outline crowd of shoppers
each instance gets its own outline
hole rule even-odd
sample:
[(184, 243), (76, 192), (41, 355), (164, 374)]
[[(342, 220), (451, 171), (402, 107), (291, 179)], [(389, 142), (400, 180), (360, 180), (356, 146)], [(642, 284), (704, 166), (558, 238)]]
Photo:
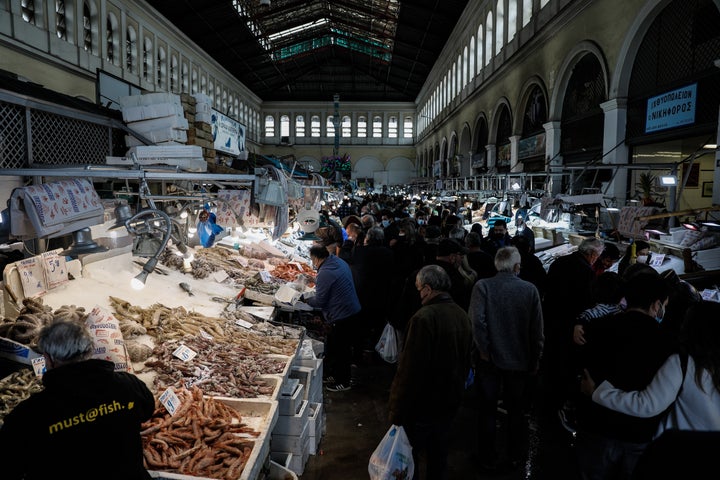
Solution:
[[(644, 453), (658, 450), (675, 435), (658, 435), (659, 424), (667, 421), (666, 413), (657, 405), (671, 406), (675, 396), (695, 395), (679, 416), (688, 424), (687, 416), (707, 414), (697, 404), (717, 415), (718, 386), (715, 347), (704, 345), (703, 360), (691, 360), (691, 376), (698, 381), (685, 395), (686, 376), (680, 375), (678, 350), (691, 330), (683, 316), (708, 316), (711, 309), (696, 307), (701, 300), (694, 288), (671, 273), (661, 274), (640, 259), (649, 254), (646, 243), (638, 240), (635, 253), (622, 256), (615, 245), (594, 237), (585, 238), (572, 253), (556, 257), (547, 267), (537, 257), (531, 228), (523, 222), (512, 236), (505, 221), (499, 219), (485, 232), (480, 223), (470, 224), (465, 212), (436, 205), (385, 198), (387, 203), (370, 201), (355, 206), (361, 232), (353, 230), (342, 250), (359, 298), (360, 309), (352, 329), (362, 341), (352, 343), (354, 349), (372, 349), (387, 321), (397, 329), (401, 352), (390, 396), (390, 422), (406, 427), (419, 464), (414, 478), (446, 479), (447, 435), (462, 392), (471, 378), (478, 414), (476, 458), (479, 468), (489, 473), (522, 465), (527, 450), (528, 414), (533, 408), (548, 408), (573, 435), (579, 475), (589, 479), (631, 479), (636, 465), (645, 465)], [(441, 419), (437, 417), (438, 409), (426, 405), (428, 399), (447, 406)], [(442, 391), (420, 388), (433, 378), (442, 383)], [(582, 394), (580, 380), (584, 374), (583, 389), (593, 389), (592, 397)], [(720, 428), (708, 419), (702, 431)], [(335, 247), (329, 239), (321, 244), (332, 251)], [(697, 389), (707, 395), (699, 403)], [(343, 378), (346, 388), (352, 382)]]

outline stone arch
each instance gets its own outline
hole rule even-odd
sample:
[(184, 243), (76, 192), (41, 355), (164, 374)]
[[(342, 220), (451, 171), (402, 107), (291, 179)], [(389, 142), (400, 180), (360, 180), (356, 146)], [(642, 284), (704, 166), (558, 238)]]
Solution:
[(311, 172), (319, 173), (322, 167), (321, 162), (317, 158), (310, 156), (303, 156), (298, 159), (298, 164), (300, 165), (308, 171)]
[(411, 160), (406, 157), (395, 157), (390, 159), (387, 165), (386, 169), (388, 173), (388, 185), (398, 185), (409, 184), (415, 172), (415, 165)]
[(549, 120), (549, 100), (547, 88), (542, 80), (539, 76), (532, 76), (525, 82), (520, 91), (519, 103), (515, 112), (514, 111), (513, 125), (514, 133), (518, 135), (522, 135), (522, 128), (524, 121), (524, 115), (527, 103), (531, 94), (537, 85), (545, 98), (546, 106), (546, 110)]
[(589, 41), (581, 41), (572, 48), (566, 57), (558, 71), (558, 80), (553, 91), (548, 107), (548, 121), (559, 121), (561, 118), (566, 91), (575, 66), (587, 53), (593, 54), (597, 59), (602, 69), (606, 88), (605, 94), (607, 98), (608, 72), (607, 63), (600, 47), (593, 42)]
[(466, 121), (463, 125), (460, 136), (457, 155), (460, 155), (460, 170), (459, 174), (462, 176), (470, 175), (470, 167), (472, 155), (471, 145), (472, 143), (472, 133), (469, 125)]
[(355, 164), (351, 173), (351, 178), (356, 179), (366, 178), (373, 179), (374, 177), (374, 172), (382, 171), (386, 170), (381, 161), (376, 156), (362, 156)]
[(489, 133), (488, 142), (494, 145), (497, 134), (498, 129), (499, 115), (503, 108), (507, 108), (510, 113), (511, 119), (513, 110), (508, 99), (505, 97), (501, 97), (497, 102), (493, 110), (491, 121), (488, 126), (489, 127), (488, 131)]

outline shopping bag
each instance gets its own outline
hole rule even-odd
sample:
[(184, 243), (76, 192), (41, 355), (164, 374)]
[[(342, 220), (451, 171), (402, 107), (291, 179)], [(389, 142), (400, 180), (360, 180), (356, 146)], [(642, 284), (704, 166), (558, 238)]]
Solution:
[(389, 323), (387, 323), (378, 342), (376, 343), (375, 349), (381, 357), (384, 360), (389, 363), (396, 363), (398, 356), (397, 340), (395, 328)]
[(370, 480), (409, 480), (413, 478), (414, 470), (414, 464), (412, 454), (412, 449), (407, 436), (403, 427), (401, 426), (392, 425), (373, 453), (370, 458), (368, 469)]

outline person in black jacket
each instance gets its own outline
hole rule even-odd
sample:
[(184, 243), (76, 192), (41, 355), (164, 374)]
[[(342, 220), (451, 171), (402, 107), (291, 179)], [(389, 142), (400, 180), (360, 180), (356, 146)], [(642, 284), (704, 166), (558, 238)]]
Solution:
[[(624, 289), (627, 306), (625, 311), (588, 324), (586, 331), (587, 342), (584, 346), (584, 363), (591, 377), (599, 384), (606, 380), (625, 391), (642, 390), (648, 385), (667, 358), (678, 349), (677, 339), (659, 325), (668, 301), (668, 287), (654, 270), (639, 273), (628, 279)], [(629, 479), (640, 456), (656, 432), (662, 415), (649, 418), (640, 418), (620, 413), (601, 406), (587, 399), (578, 403), (578, 427), (576, 447), (580, 469), (588, 479), (620, 478)]]
[(94, 350), (92, 337), (83, 324), (65, 321), (55, 321), (40, 332), (37, 348), (43, 352), (47, 371), (42, 378), (44, 389), (18, 404), (5, 418), (0, 433), (0, 449), (3, 453), (2, 478), (6, 480), (46, 480), (52, 478), (71, 478), (77, 480), (89, 480), (99, 478), (115, 480), (144, 480), (152, 478), (143, 466), (143, 452), (141, 438), (141, 424), (152, 416), (155, 406), (154, 397), (145, 384), (132, 373), (116, 372), (114, 363), (104, 360), (90, 358)]

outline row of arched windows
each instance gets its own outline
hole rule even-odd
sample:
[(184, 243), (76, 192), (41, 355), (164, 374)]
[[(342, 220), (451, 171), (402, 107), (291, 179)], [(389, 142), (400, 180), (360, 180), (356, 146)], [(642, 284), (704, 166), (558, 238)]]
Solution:
[[(256, 135), (260, 128), (260, 113), (253, 107), (244, 103), (240, 95), (202, 71), (199, 66), (190, 68), (190, 61), (180, 60), (178, 51), (170, 53), (170, 47), (158, 41), (149, 26), (142, 26), (143, 38), (139, 38), (140, 26), (129, 17), (125, 21), (124, 33), (119, 21), (120, 11), (107, 11), (102, 38), (97, 2), (90, 0), (81, 0), (82, 4), (69, 0), (54, 0), (54, 11), (44, 12), (44, 3), (36, 0), (20, 0), (23, 21), (41, 28), (46, 27), (60, 39), (80, 46), (90, 54), (103, 57), (106, 62), (137, 76), (157, 90), (177, 93), (203, 93), (211, 98), (215, 109), (237, 119), (248, 127), (250, 135)], [(78, 23), (82, 26), (79, 39), (73, 36)], [(77, 14), (82, 18), (76, 19)]]
[[(399, 117), (394, 115), (388, 116), (385, 125), (382, 117), (378, 115), (372, 117), (369, 129), (368, 124), (368, 117), (361, 115), (357, 117), (355, 134), (353, 131), (353, 124), (350, 116), (346, 115), (340, 118), (338, 126), (341, 137), (367, 138), (369, 136), (373, 138), (399, 138), (413, 138), (413, 132), (414, 118), (409, 115), (404, 117), (401, 133), (399, 123)], [(319, 115), (313, 115), (309, 117), (309, 131), (306, 126), (306, 117), (302, 115), (295, 115), (293, 137), (305, 137), (308, 130), (310, 137), (321, 137), (323, 132), (321, 128), (321, 119)], [(279, 137), (291, 137), (291, 124), (290, 115), (284, 114), (279, 116)], [(265, 137), (270, 138), (277, 136), (275, 116), (266, 114), (264, 125), (265, 131)], [(334, 116), (326, 116), (324, 133), (326, 137), (334, 137), (336, 129)]]
[[(485, 15), (479, 16), (484, 19), (472, 33), (469, 40), (441, 80), (440, 80), (420, 111), (418, 131), (422, 133), (443, 109), (449, 105), (475, 77), (481, 74), (484, 67), (488, 66), (494, 57), (498, 55), (504, 47), (508, 43), (516, 36), (518, 27), (522, 28), (529, 24), (533, 15), (533, 0), (502, 0), (497, 0), (494, 10), (490, 7)], [(540, 9), (548, 4), (550, 0), (540, 0)], [(505, 5), (507, 1), (507, 12), (505, 12)]]

